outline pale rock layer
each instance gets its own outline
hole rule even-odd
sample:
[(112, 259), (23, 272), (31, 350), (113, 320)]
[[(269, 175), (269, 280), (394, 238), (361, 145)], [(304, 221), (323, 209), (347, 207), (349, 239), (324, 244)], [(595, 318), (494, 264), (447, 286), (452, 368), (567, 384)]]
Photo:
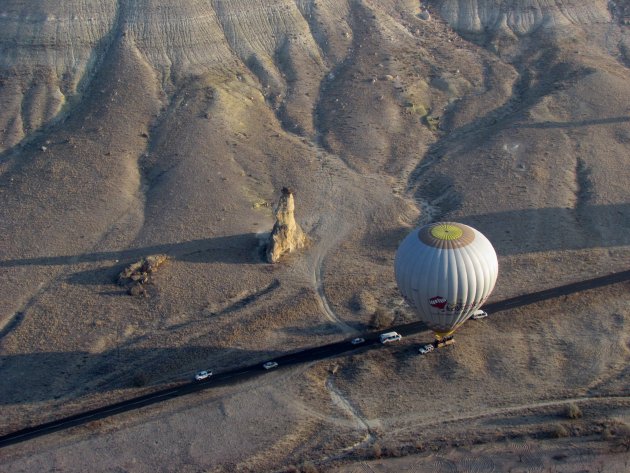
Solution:
[(276, 221), (270, 235), (267, 250), (267, 260), (271, 263), (275, 263), (279, 261), (282, 256), (286, 254), (302, 248), (306, 245), (306, 236), (294, 217), (295, 207), (295, 203), (293, 194), (288, 188), (283, 188), (279, 202), (274, 211)]

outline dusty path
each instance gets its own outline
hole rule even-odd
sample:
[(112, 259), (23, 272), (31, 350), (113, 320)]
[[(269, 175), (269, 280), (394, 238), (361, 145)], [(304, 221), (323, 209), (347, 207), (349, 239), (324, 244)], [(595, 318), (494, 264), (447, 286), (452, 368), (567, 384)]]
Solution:
[(366, 432), (366, 438), (358, 444), (348, 448), (353, 448), (356, 446), (366, 443), (371, 443), (375, 438), (372, 430), (376, 427), (380, 427), (380, 421), (368, 419), (364, 416), (340, 390), (335, 387), (332, 376), (327, 378), (326, 386), (331, 396), (333, 403), (340, 408), (353, 419), (355, 420), (355, 425)]
[[(351, 179), (354, 172), (344, 163), (342, 159), (319, 148), (317, 156), (321, 166), (320, 175), (318, 181), (322, 187), (322, 195), (327, 196), (323, 199), (333, 204), (342, 203), (347, 205), (339, 205), (336, 212), (322, 212), (319, 220), (314, 229), (316, 243), (307, 263), (307, 270), (310, 275), (311, 282), (316, 291), (319, 306), (322, 314), (345, 334), (355, 334), (357, 330), (342, 320), (333, 310), (326, 296), (323, 279), (325, 259), (336, 249), (352, 229), (352, 222), (357, 219), (357, 211), (363, 207), (360, 205), (362, 192), (354, 193), (350, 192), (342, 193), (341, 189), (345, 189), (343, 182)], [(354, 206), (348, 204), (354, 201)]]
[[(373, 428), (380, 428), (385, 435), (391, 435), (420, 430), (427, 431), (434, 427), (486, 419), (501, 416), (509, 416), (533, 410), (565, 406), (571, 404), (596, 404), (600, 407), (630, 407), (630, 396), (585, 396), (526, 403), (501, 408), (489, 409), (482, 412), (462, 414), (436, 420), (423, 420), (418, 416), (414, 419), (410, 419), (408, 415), (401, 417), (367, 419), (353, 406), (352, 402), (334, 387), (330, 377), (326, 383), (334, 404), (341, 408), (353, 421), (344, 420), (334, 416), (326, 415), (310, 407), (298, 402), (292, 402), (293, 408), (297, 407), (299, 411), (331, 425), (343, 428), (355, 427), (360, 431), (366, 431), (367, 435), (363, 439), (344, 448), (342, 452), (345, 453), (360, 449), (373, 444), (378, 440), (373, 433)], [(341, 458), (343, 454), (326, 459)], [(439, 431), (437, 435), (443, 435), (443, 431)]]
[(313, 270), (313, 281), (318, 297), (318, 304), (322, 312), (327, 319), (336, 325), (343, 333), (350, 334), (357, 333), (357, 330), (352, 327), (339, 318), (332, 309), (325, 294), (322, 275), (323, 275), (323, 262), (324, 256), (322, 253), (318, 253), (315, 259), (315, 264)]
[(513, 415), (523, 411), (563, 406), (568, 404), (595, 403), (603, 405), (620, 406), (626, 407), (630, 406), (630, 396), (583, 396), (581, 397), (575, 397), (519, 404), (513, 406), (490, 409), (475, 413), (468, 413), (448, 417), (437, 420), (420, 420), (420, 416), (411, 417), (407, 415), (403, 417), (393, 418), (385, 422), (385, 426), (394, 424), (397, 420), (409, 421), (409, 425), (394, 428), (387, 431), (388, 434), (398, 433), (410, 429), (414, 429), (461, 422), (464, 421), (472, 421), (504, 415)]

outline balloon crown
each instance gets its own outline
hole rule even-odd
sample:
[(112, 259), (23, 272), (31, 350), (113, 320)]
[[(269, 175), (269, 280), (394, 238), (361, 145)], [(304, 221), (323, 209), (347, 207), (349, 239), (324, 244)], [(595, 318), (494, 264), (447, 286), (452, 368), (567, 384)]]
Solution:
[(470, 227), (461, 223), (451, 222), (437, 222), (423, 227), (419, 230), (418, 237), (422, 243), (433, 247), (444, 248), (457, 248), (469, 245), (475, 240), (475, 231)]
[(464, 234), (461, 228), (457, 226), (446, 223), (444, 224), (435, 226), (431, 230), (431, 235), (436, 238), (442, 240), (457, 240)]

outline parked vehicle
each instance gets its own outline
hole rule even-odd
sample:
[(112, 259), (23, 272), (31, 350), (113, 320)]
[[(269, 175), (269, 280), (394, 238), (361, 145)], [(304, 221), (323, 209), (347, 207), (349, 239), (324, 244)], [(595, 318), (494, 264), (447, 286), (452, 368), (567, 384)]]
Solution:
[(354, 338), (351, 342), (351, 344), (356, 345), (360, 344), (365, 342), (365, 340), (366, 339), (358, 337), (360, 338)]
[(475, 310), (472, 314), (470, 318), (473, 320), (477, 320), (482, 319), (488, 317), (487, 311), (486, 313), (485, 311), (478, 309), (480, 310)]
[(433, 351), (434, 351), (435, 348), (433, 344), (426, 344), (428, 345), (421, 346), (419, 349), (419, 353), (423, 355), (427, 354)]
[(275, 368), (278, 366), (278, 363), (274, 361), (270, 361), (263, 364), (263, 368), (267, 370)]

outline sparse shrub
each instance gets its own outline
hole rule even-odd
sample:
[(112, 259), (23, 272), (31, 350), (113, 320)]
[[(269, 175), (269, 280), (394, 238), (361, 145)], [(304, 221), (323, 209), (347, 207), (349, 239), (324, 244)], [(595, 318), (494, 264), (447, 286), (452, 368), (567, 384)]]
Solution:
[(302, 465), (301, 472), (304, 473), (318, 473), (318, 469), (317, 468), (312, 462), (308, 461)]
[(561, 424), (557, 424), (554, 428), (552, 432), (553, 437), (558, 438), (565, 438), (569, 436), (570, 434), (569, 430), (563, 425)]
[(147, 292), (146, 287), (142, 284), (136, 282), (136, 283), (131, 284), (128, 289), (128, 294), (136, 297), (139, 296), (143, 296), (141, 295), (147, 296)]
[(382, 457), (382, 449), (379, 443), (375, 443), (372, 447), (372, 453), (373, 457), (378, 459)]
[(602, 436), (603, 440), (610, 441), (615, 440), (615, 447), (627, 452), (630, 451), (630, 426), (623, 422), (619, 421), (615, 421), (612, 425), (606, 425), (602, 432)]
[(373, 313), (377, 308), (377, 303), (376, 299), (372, 293), (366, 290), (362, 290), (354, 296), (352, 303), (352, 308), (358, 312), (363, 315), (368, 315)]
[(402, 453), (401, 448), (395, 445), (388, 445), (384, 450), (383, 456), (388, 457), (398, 457), (402, 456)]
[(439, 117), (436, 117), (428, 114), (421, 118), (423, 118), (424, 123), (431, 131), (435, 132), (438, 130), (439, 126)]
[(141, 387), (146, 385), (148, 382), (148, 378), (146, 374), (144, 373), (137, 373), (133, 378), (133, 385), (137, 387)]
[(378, 330), (391, 326), (394, 320), (393, 313), (389, 312), (382, 308), (377, 308), (375, 312), (373, 313), (371, 323), (370, 322), (371, 327)]
[(619, 434), (625, 436), (630, 437), (630, 425), (627, 423), (623, 421), (619, 421), (617, 428)]
[(574, 403), (569, 403), (566, 407), (565, 413), (567, 418), (572, 419), (577, 419), (582, 417), (582, 412), (578, 405)]
[(91, 431), (101, 429), (105, 424), (103, 420), (95, 420), (86, 424), (86, 428)]
[(602, 431), (602, 439), (605, 441), (609, 441), (613, 439), (614, 438), (614, 434), (612, 430), (608, 427), (605, 427)]
[(407, 101), (406, 106), (411, 113), (414, 113), (418, 115), (422, 118), (428, 115), (428, 112), (426, 108), (423, 104), (417, 104), (412, 102), (408, 102)]
[(623, 422), (621, 422), (615, 426), (615, 434), (620, 437), (629, 439), (630, 441), (630, 425), (627, 424)]
[(619, 437), (619, 446), (623, 448), (626, 452), (630, 452), (630, 427), (626, 425), (623, 425), (623, 429), (617, 432), (617, 436)]

